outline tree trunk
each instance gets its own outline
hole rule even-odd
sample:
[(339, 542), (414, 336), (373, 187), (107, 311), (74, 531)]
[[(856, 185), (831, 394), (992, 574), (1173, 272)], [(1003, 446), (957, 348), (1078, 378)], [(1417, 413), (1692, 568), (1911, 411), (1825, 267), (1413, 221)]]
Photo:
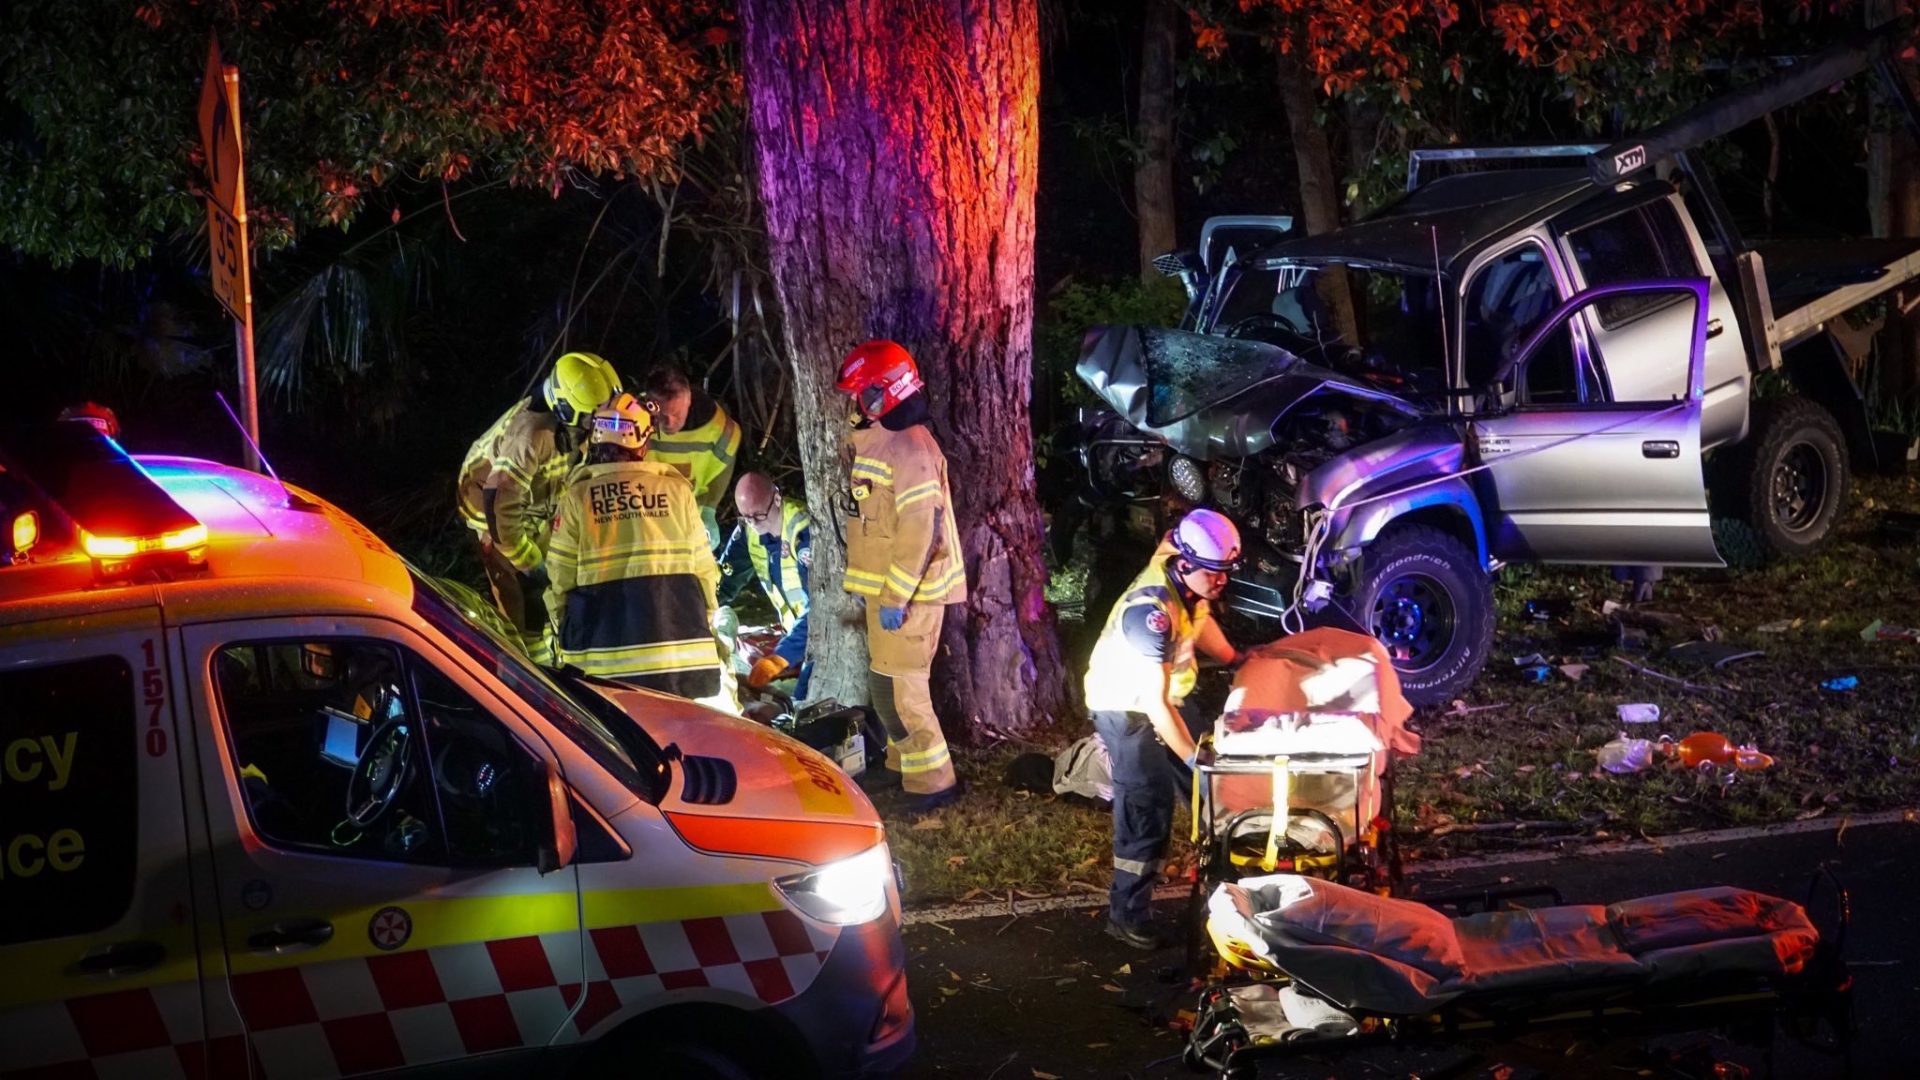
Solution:
[(1152, 262), (1157, 256), (1174, 250), (1177, 244), (1172, 151), (1175, 103), (1175, 57), (1179, 36), (1180, 11), (1171, 0), (1147, 0), (1142, 46), (1134, 183), (1141, 279), (1150, 284), (1160, 277)]
[[(1869, 137), (1869, 212), (1875, 236), (1920, 237), (1920, 151), (1911, 132), (1897, 120), (1890, 120), (1886, 129), (1873, 129)], [(1882, 399), (1899, 403), (1920, 390), (1920, 312), (1898, 313), (1916, 300), (1915, 288), (1909, 286), (1896, 290), (1893, 297), (1896, 308), (1888, 322), (1891, 332), (1882, 337), (1877, 389)], [(1871, 0), (1868, 6), (1868, 24), (1875, 25), (1899, 14), (1900, 5), (1881, 0)], [(1914, 64), (1904, 62), (1895, 65), (1911, 94), (1918, 88)], [(1894, 104), (1877, 85), (1872, 95), (1894, 112)]]
[(872, 337), (893, 338), (912, 351), (927, 379), (935, 433), (947, 455), (971, 601), (949, 609), (933, 674), (933, 699), (951, 737), (962, 741), (978, 726), (1025, 732), (1072, 707), (1052, 610), (1046, 602), (1042, 519), (1034, 494), (1030, 405), (1039, 71), (1037, 0), (930, 0), (908, 5), (866, 0), (742, 0), (743, 57), (773, 272), (796, 381), (796, 423), (815, 528), (813, 572), (815, 691), (847, 701), (865, 700), (865, 654), (853, 606), (842, 591), (847, 400), (832, 388), (838, 366), (851, 345)]
[[(1297, 163), (1302, 213), (1308, 235), (1317, 235), (1337, 229), (1341, 223), (1339, 186), (1328, 137), (1316, 121), (1317, 96), (1310, 74), (1296, 53), (1277, 54), (1278, 83)], [(1350, 286), (1344, 270), (1338, 269), (1318, 275), (1321, 285), (1317, 288), (1343, 341), (1350, 344), (1358, 342), (1357, 324)]]

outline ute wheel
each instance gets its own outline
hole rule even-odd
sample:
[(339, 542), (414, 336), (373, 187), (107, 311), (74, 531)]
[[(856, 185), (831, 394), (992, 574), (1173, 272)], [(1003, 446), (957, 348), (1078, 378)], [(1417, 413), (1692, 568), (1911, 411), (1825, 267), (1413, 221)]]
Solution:
[(1365, 549), (1349, 581), (1353, 616), (1382, 642), (1393, 659), (1405, 697), (1416, 706), (1443, 704), (1465, 690), (1479, 673), (1491, 651), (1495, 617), (1492, 583), (1471, 550), (1456, 537), (1428, 525), (1392, 526)]
[(1816, 551), (1828, 538), (1844, 507), (1850, 481), (1845, 438), (1830, 413), (1805, 397), (1791, 396), (1756, 402), (1749, 437), (1735, 449), (1719, 488), (1729, 513), (1771, 558), (1796, 558)]

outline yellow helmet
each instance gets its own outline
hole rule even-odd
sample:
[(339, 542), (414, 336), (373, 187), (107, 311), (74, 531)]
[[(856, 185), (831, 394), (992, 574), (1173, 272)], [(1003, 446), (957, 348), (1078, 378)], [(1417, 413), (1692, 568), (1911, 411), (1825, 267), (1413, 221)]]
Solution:
[(592, 445), (613, 445), (644, 452), (653, 434), (653, 416), (631, 393), (619, 393), (608, 403), (595, 410), (592, 415), (590, 441)]
[(621, 380), (612, 365), (596, 354), (583, 352), (570, 352), (559, 357), (543, 384), (543, 394), (546, 404), (563, 423), (570, 425), (584, 425), (596, 409), (608, 402), (622, 390)]

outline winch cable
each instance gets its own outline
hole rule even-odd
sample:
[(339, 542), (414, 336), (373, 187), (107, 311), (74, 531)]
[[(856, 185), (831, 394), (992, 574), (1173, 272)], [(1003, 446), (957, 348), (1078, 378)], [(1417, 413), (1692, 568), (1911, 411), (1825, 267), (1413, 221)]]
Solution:
[(1303, 551), (1301, 570), (1294, 587), (1293, 601), (1281, 616), (1282, 630), (1291, 634), (1305, 630), (1304, 598), (1309, 584), (1317, 578), (1320, 550), (1330, 535), (1335, 516), (1372, 503), (1401, 497), (1424, 488), (1462, 478), (1535, 454), (1560, 447), (1584, 438), (1611, 433), (1631, 425), (1646, 423), (1695, 405), (1694, 399), (1680, 401), (1651, 414), (1635, 412), (1613, 424), (1590, 431), (1581, 432), (1502, 456), (1498, 459), (1427, 479), (1411, 485), (1348, 502), (1346, 496), (1359, 488), (1364, 479), (1355, 481), (1334, 496), (1333, 500), (1312, 519)]

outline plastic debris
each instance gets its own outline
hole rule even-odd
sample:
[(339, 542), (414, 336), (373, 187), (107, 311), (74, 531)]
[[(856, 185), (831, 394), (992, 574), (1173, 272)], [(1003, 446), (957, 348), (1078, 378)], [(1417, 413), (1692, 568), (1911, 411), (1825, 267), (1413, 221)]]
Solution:
[(1886, 624), (1880, 619), (1875, 619), (1859, 633), (1864, 642), (1887, 641), (1901, 641), (1920, 642), (1920, 628), (1910, 628)]
[(1836, 692), (1847, 692), (1856, 689), (1860, 682), (1858, 676), (1848, 675), (1825, 680), (1820, 685), (1821, 689)]
[(1568, 663), (1560, 666), (1557, 670), (1570, 681), (1579, 683), (1589, 669), (1589, 665), (1578, 663)]
[(1597, 752), (1599, 767), (1613, 774), (1627, 774), (1642, 771), (1650, 766), (1654, 759), (1654, 745), (1650, 740), (1639, 738), (1630, 738), (1623, 731), (1617, 738), (1602, 746)]
[(1649, 724), (1658, 722), (1661, 715), (1660, 707), (1653, 703), (1631, 703), (1618, 705), (1616, 710), (1619, 721), (1626, 724)]
[(1513, 662), (1518, 667), (1528, 667), (1546, 664), (1548, 659), (1539, 652), (1514, 657)]
[(1775, 634), (1784, 633), (1799, 628), (1805, 621), (1801, 618), (1775, 620), (1759, 625), (1756, 629), (1758, 633)]
[(1554, 618), (1568, 615), (1571, 610), (1571, 602), (1561, 598), (1532, 598), (1524, 602), (1524, 614), (1530, 621), (1545, 622)]
[(1692, 768), (1704, 765), (1733, 767), (1745, 771), (1765, 769), (1774, 765), (1774, 759), (1750, 745), (1736, 746), (1724, 735), (1716, 732), (1695, 732), (1672, 746), (1671, 753), (1685, 766)]

